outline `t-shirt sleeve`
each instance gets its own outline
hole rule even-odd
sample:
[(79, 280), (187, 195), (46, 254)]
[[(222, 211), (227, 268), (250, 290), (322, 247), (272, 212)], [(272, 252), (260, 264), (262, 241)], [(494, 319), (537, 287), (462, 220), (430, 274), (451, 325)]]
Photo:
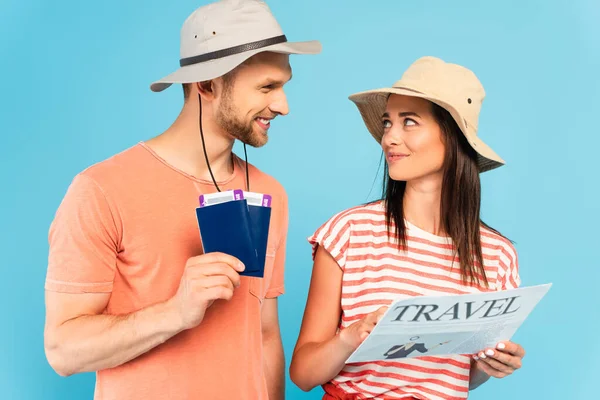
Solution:
[(113, 287), (120, 234), (114, 213), (105, 194), (93, 179), (83, 174), (78, 174), (71, 183), (51, 223), (48, 236), (49, 244), (48, 266), (45, 285), (46, 290), (67, 293), (110, 293)]
[(518, 255), (514, 246), (510, 243), (505, 243), (502, 247), (501, 261), (500, 265), (504, 273), (501, 279), (502, 284), (501, 287), (502, 290), (516, 289), (521, 285), (521, 281), (519, 273)]
[(314, 234), (307, 239), (312, 246), (312, 256), (314, 260), (318, 247), (321, 246), (334, 258), (343, 271), (346, 265), (348, 246), (349, 246), (351, 227), (351, 222), (346, 212), (342, 212), (335, 215), (327, 221), (313, 233)]
[(285, 293), (284, 280), (286, 253), (287, 238), (289, 222), (288, 199), (286, 194), (284, 191), (281, 197), (282, 201), (278, 211), (281, 213), (281, 219), (280, 237), (277, 246), (274, 262), (271, 280), (265, 296), (267, 298), (275, 298)]

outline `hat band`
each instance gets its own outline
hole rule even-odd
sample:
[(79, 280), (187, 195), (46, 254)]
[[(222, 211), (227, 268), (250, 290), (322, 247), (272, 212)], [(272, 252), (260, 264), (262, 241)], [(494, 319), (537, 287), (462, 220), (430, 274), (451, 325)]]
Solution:
[(187, 58), (180, 59), (180, 66), (182, 67), (207, 61), (253, 50), (285, 42), (287, 42), (287, 37), (284, 35), (274, 37), (253, 42), (228, 48)]

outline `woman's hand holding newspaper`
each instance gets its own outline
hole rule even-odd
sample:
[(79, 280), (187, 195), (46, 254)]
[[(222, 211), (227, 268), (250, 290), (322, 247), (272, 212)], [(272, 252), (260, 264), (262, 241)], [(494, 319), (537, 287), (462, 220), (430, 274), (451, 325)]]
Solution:
[(486, 349), (473, 356), (473, 358), (476, 362), (476, 367), (488, 375), (497, 378), (502, 378), (511, 374), (522, 366), (522, 360), (525, 355), (525, 351), (521, 345), (508, 341), (507, 342), (499, 342), (495, 349)]

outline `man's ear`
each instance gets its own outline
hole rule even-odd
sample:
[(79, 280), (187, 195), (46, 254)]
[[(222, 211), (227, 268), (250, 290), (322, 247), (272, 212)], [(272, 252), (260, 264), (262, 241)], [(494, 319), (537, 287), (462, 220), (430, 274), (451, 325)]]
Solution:
[(214, 89), (214, 85), (212, 80), (208, 80), (210, 81), (196, 82), (195, 87), (199, 95), (205, 100), (213, 100), (215, 96)]

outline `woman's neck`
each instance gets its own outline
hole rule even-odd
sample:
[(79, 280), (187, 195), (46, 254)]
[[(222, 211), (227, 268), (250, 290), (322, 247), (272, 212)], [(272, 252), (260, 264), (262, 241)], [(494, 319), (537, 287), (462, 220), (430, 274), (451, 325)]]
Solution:
[(440, 236), (446, 236), (441, 218), (442, 173), (432, 176), (407, 182), (403, 200), (404, 217), (412, 224), (430, 233)]

